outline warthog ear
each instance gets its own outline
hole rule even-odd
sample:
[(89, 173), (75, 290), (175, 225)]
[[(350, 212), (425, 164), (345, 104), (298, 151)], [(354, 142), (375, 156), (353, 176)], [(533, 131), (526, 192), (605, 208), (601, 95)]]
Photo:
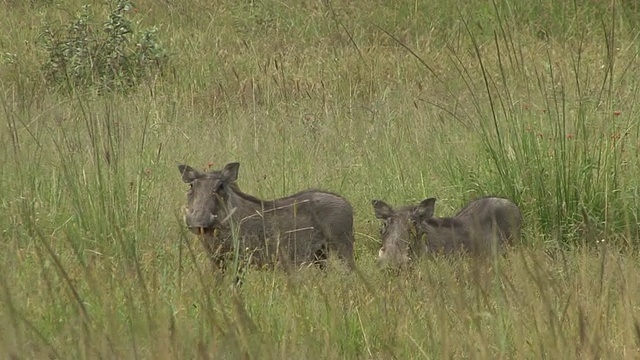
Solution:
[(381, 200), (372, 200), (372, 206), (373, 206), (376, 218), (381, 219), (386, 219), (392, 216), (393, 212), (393, 208)]
[(190, 183), (194, 181), (199, 175), (199, 172), (188, 165), (181, 164), (179, 165), (178, 166), (179, 170), (182, 176), (182, 180), (186, 183)]
[(415, 211), (415, 213), (420, 220), (428, 219), (429, 218), (433, 217), (435, 204), (436, 200), (435, 198), (428, 198), (424, 200), (423, 200), (418, 206)]
[(221, 183), (226, 185), (232, 183), (236, 181), (238, 176), (238, 172), (240, 164), (236, 162), (234, 162), (226, 165), (222, 171), (221, 178)]

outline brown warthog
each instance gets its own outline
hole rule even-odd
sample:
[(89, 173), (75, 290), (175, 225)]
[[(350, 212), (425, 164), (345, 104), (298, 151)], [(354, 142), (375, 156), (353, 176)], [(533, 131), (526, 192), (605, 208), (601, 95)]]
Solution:
[(472, 254), (487, 254), (494, 249), (499, 251), (505, 243), (509, 244), (519, 237), (522, 219), (518, 206), (508, 199), (497, 197), (483, 197), (470, 202), (454, 216), (441, 218), (433, 217), (436, 198), (427, 198), (417, 205), (404, 206), (396, 209), (379, 200), (372, 201), (376, 217), (384, 221), (381, 228), (382, 246), (379, 251), (378, 264), (384, 266), (406, 266), (412, 258), (416, 258), (426, 253), (440, 253), (449, 254), (459, 251), (465, 251)]
[(270, 201), (262, 200), (242, 192), (236, 183), (240, 163), (229, 163), (222, 170), (209, 172), (200, 172), (187, 165), (178, 166), (184, 182), (191, 185), (187, 193), (187, 205), (185, 209), (185, 223), (193, 233), (201, 235), (205, 248), (214, 264), (219, 267), (224, 267), (225, 260), (237, 254), (242, 258), (257, 266), (270, 265), (277, 263), (285, 265), (300, 265), (304, 263), (316, 263), (323, 267), (329, 253), (334, 253), (344, 260), (349, 268), (355, 268), (354, 257), (353, 211), (349, 202), (342, 197), (332, 193), (315, 190), (306, 190), (284, 198)]

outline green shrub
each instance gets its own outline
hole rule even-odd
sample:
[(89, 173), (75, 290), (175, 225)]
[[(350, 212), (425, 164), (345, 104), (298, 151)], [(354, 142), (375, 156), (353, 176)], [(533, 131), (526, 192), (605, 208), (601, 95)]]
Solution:
[(48, 86), (68, 92), (75, 88), (94, 88), (101, 92), (120, 92), (128, 90), (143, 82), (162, 74), (168, 65), (168, 54), (158, 40), (156, 27), (138, 30), (128, 16), (136, 10), (128, 0), (115, 0), (115, 5), (110, 12), (107, 19), (101, 25), (93, 19), (90, 6), (86, 4), (69, 24), (53, 29), (49, 28), (45, 29), (43, 46), (48, 56), (42, 67)]

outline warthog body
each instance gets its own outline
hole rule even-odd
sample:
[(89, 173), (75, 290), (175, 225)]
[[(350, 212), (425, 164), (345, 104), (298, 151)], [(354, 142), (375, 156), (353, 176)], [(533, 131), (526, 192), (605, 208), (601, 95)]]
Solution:
[(448, 254), (462, 250), (472, 254), (487, 254), (494, 249), (499, 250), (506, 243), (511, 243), (520, 236), (522, 218), (518, 206), (508, 199), (496, 197), (485, 197), (471, 201), (453, 217), (433, 218), (435, 198), (424, 199), (419, 205), (404, 206), (396, 209), (379, 200), (372, 201), (376, 217), (384, 221), (381, 230), (382, 244), (378, 260), (380, 265), (404, 266), (413, 258), (417, 258), (426, 253), (443, 253)]
[(187, 165), (178, 165), (184, 182), (190, 184), (185, 211), (185, 223), (192, 232), (202, 236), (204, 246), (214, 264), (223, 268), (225, 261), (237, 254), (242, 258), (258, 266), (286, 263), (286, 265), (299, 265), (305, 263), (318, 263), (322, 265), (329, 252), (334, 252), (347, 263), (350, 268), (354, 268), (353, 233), (353, 210), (348, 201), (336, 194), (314, 190), (306, 190), (284, 198), (270, 201), (262, 200), (242, 192), (236, 184), (239, 163), (229, 163), (220, 171), (200, 172)]

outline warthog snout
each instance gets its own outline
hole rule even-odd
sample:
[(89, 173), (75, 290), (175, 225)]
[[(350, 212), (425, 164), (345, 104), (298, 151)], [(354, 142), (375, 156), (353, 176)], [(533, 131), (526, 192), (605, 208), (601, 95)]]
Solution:
[(379, 249), (377, 261), (377, 265), (381, 267), (402, 267), (406, 266), (411, 262), (411, 258), (402, 252), (395, 250), (387, 250), (384, 245)]
[(184, 221), (189, 230), (195, 234), (200, 235), (212, 233), (214, 229), (218, 228), (217, 223), (217, 215), (211, 213), (207, 211), (190, 210), (186, 207), (184, 210)]

